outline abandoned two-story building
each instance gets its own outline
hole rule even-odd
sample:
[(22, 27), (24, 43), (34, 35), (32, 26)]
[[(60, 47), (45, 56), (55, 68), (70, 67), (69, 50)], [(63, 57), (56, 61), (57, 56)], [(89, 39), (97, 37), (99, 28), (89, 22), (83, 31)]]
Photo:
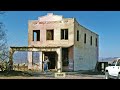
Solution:
[[(29, 65), (28, 63), (28, 68), (31, 69), (34, 67), (33, 63), (32, 63), (34, 59), (32, 57), (33, 50), (39, 52), (39, 70), (43, 70), (43, 66), (42, 62), (44, 61), (45, 56), (48, 56), (49, 60), (50, 60), (49, 69), (53, 69), (57, 71), (68, 71), (87, 70), (91, 70), (95, 69), (96, 63), (98, 59), (98, 52), (99, 48), (98, 43), (99, 38), (98, 34), (95, 33), (91, 31), (79, 24), (75, 18), (64, 18), (63, 16), (59, 15), (55, 15), (52, 13), (48, 13), (47, 15), (39, 17), (38, 20), (29, 20), (28, 25), (28, 47), (11, 47), (11, 52), (18, 50), (28, 50), (28, 59)], [(10, 54), (12, 55), (14, 53)]]

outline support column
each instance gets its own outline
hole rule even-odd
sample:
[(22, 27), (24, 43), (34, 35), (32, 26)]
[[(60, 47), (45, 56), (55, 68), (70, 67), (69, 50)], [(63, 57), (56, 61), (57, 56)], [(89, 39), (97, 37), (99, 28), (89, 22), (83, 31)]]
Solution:
[(62, 51), (61, 46), (58, 50), (57, 48), (58, 59), (57, 64), (57, 72), (60, 72), (58, 73), (62, 72)]
[[(45, 59), (45, 54), (43, 52), (42, 57), (42, 61), (46, 60)], [(44, 71), (44, 64), (42, 64), (42, 71)]]
[(32, 55), (32, 51), (29, 51), (28, 54), (28, 69), (31, 69), (32, 71), (32, 62), (33, 56)]
[(14, 51), (10, 48), (9, 55), (9, 65), (8, 69), (11, 70), (13, 70), (13, 55)]
[(43, 52), (42, 56), (44, 62), (45, 60), (45, 54)]
[(41, 50), (39, 53), (39, 58), (40, 64), (39, 68), (41, 72), (42, 70), (42, 65), (43, 57), (42, 59), (43, 54)]

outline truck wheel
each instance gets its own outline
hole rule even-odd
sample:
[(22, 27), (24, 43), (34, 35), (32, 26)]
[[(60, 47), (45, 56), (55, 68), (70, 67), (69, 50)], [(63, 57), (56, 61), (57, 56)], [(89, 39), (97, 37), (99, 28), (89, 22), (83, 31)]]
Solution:
[(105, 72), (105, 79), (109, 79), (109, 73), (107, 72)]

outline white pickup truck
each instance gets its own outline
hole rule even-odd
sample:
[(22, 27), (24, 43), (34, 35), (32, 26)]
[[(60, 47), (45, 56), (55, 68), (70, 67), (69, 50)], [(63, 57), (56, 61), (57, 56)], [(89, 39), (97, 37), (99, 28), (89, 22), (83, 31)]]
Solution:
[(118, 58), (118, 59), (113, 61), (109, 66), (105, 68), (105, 79), (114, 78), (112, 77), (119, 79), (120, 79), (120, 58)]

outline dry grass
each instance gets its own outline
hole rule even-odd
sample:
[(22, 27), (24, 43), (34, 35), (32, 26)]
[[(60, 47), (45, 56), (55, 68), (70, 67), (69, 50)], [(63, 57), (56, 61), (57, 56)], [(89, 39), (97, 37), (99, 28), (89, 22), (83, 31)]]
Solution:
[(30, 73), (22, 71), (16, 71), (12, 70), (14, 71), (0, 71), (0, 76), (32, 76)]

